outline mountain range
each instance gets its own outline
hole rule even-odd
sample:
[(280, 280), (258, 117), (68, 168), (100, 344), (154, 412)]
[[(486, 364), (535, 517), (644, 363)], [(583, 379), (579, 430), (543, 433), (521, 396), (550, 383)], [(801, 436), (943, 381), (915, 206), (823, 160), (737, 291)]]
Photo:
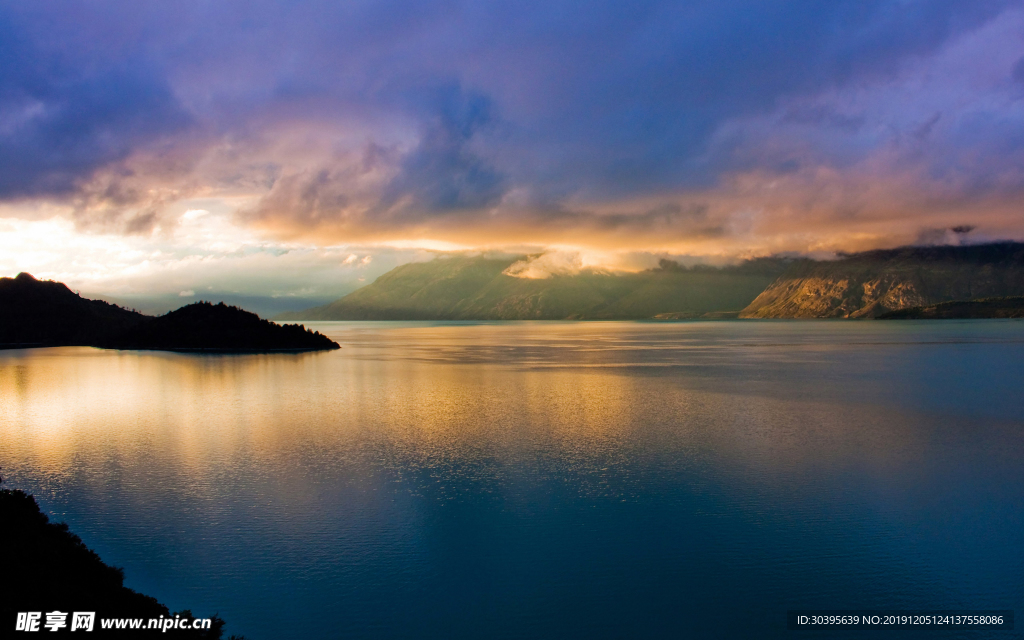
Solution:
[(758, 259), (723, 268), (700, 266), (688, 268), (664, 259), (659, 268), (636, 273), (616, 274), (587, 269), (573, 275), (553, 275), (547, 278), (526, 278), (510, 275), (505, 271), (528, 256), (481, 256), (445, 255), (428, 262), (405, 264), (383, 275), (372, 283), (328, 305), (275, 316), (279, 320), (479, 320), (646, 319), (665, 313), (687, 313), (696, 317), (709, 313), (727, 312), (738, 313), (785, 271), (791, 260), (773, 258)]
[[(540, 278), (517, 277), (512, 266), (537, 256), (443, 254), (431, 261), (401, 265), (375, 281), (328, 305), (279, 315), (276, 320), (462, 320), (655, 319), (660, 320), (746, 318), (893, 318), (1020, 317), (1024, 290), (1024, 243), (1002, 242), (965, 246), (906, 247), (842, 255), (834, 260), (760, 258), (725, 267), (685, 266), (663, 259), (658, 268), (623, 274), (592, 269)], [(236, 307), (200, 302), (155, 318), (102, 301), (83, 298), (58, 282), (40, 281), (23, 272), (14, 278), (0, 278), (0, 348), (83, 345), (112, 348), (211, 351), (315, 350), (340, 348), (336, 343), (299, 325), (280, 326)]]
[[(328, 305), (276, 316), (280, 320), (483, 320), (576, 319), (815, 318), (873, 318), (897, 310), (963, 300), (1024, 295), (1024, 243), (1004, 242), (965, 246), (906, 247), (841, 255), (835, 260), (761, 258), (722, 268), (703, 266), (686, 267), (664, 259), (657, 268), (634, 273), (619, 274), (587, 269), (572, 275), (553, 275), (544, 279), (510, 276), (510, 267), (530, 256), (444, 255), (429, 262), (405, 264), (379, 277), (376, 281)], [(974, 307), (972, 314), (985, 314), (996, 307), (991, 304)]]

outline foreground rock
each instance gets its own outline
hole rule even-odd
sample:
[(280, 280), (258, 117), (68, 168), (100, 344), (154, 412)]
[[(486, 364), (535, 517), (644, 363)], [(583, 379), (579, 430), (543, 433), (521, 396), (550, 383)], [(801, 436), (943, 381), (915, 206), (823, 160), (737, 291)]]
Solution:
[[(150, 620), (193, 619), (190, 611), (173, 612), (155, 599), (124, 587), (124, 570), (107, 565), (63, 524), (51, 524), (32, 496), (16, 490), (2, 489), (0, 495), (0, 545), (3, 549), (3, 576), (6, 592), (0, 604), (0, 622), (4, 637), (17, 637), (25, 634), (15, 632), (18, 614), (37, 612), (41, 614), (37, 632), (25, 636), (71, 633), (73, 612), (95, 613), (92, 632), (81, 628), (87, 638), (148, 638), (168, 636), (202, 639), (222, 638), (224, 621), (213, 615), (208, 629), (130, 630), (126, 629), (104, 630), (100, 619), (144, 619), (143, 626)], [(44, 627), (50, 612), (67, 613), (64, 627), (52, 631)]]
[(23, 272), (14, 278), (0, 278), (0, 348), (14, 348), (68, 346), (89, 346), (109, 348), (220, 352), (250, 352), (305, 351), (339, 349), (339, 345), (321, 334), (310, 331), (299, 325), (278, 325), (239, 308), (202, 302), (186, 306), (160, 317), (149, 316), (100, 301), (83, 298), (58, 282), (38, 280)]

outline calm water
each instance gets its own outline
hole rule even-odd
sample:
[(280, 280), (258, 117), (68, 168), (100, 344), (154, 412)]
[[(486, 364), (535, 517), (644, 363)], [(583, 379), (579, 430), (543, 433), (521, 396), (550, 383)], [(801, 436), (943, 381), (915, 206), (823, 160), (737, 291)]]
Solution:
[[(53, 518), (64, 521), (108, 562), (126, 568), (127, 584), (175, 608), (190, 606), (199, 616), (218, 612), (250, 640), (293, 638), (809, 638), (825, 636), (785, 630), (785, 612), (795, 608), (1024, 609), (1024, 321), (950, 322), (499, 323), (495, 324), (327, 323), (312, 325), (342, 343), (342, 351), (300, 355), (200, 356), (71, 348), (0, 352), (0, 462), (9, 485), (33, 492)], [(1021, 637), (1018, 632), (922, 632), (913, 637)], [(894, 633), (845, 633), (839, 637), (899, 637)]]

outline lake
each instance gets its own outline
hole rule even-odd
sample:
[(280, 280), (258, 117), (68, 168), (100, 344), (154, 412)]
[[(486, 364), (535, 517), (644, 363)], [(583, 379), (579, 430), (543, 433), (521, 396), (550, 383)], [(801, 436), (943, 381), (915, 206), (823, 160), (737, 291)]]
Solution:
[[(7, 486), (32, 492), (52, 518), (63, 521), (107, 562), (125, 568), (127, 586), (202, 616), (217, 612), (249, 640), (293, 638), (818, 638), (838, 635), (785, 628), (789, 609), (1024, 609), (1024, 321), (830, 322), (732, 322), (312, 323), (343, 346), (340, 351), (306, 354), (212, 356), (70, 348), (0, 351), (0, 461)], [(915, 634), (931, 638), (1006, 638), (1015, 633), (942, 630)], [(896, 637), (900, 634), (842, 632), (841, 637)]]

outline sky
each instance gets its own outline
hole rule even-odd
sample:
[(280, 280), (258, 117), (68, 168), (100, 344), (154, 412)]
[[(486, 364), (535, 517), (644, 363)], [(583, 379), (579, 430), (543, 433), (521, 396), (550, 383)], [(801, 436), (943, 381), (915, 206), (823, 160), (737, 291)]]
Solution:
[(197, 299), (249, 300), (261, 313), (326, 303), (404, 262), (429, 259), (442, 251), (498, 251), (539, 256), (522, 278), (592, 266), (635, 271), (668, 257), (719, 263), (778, 253), (827, 257), (838, 252), (906, 245), (1024, 238), (1024, 3), (986, 0), (677, 1), (296, 1), (0, 0), (0, 276), (26, 271), (96, 296), (163, 311)]

